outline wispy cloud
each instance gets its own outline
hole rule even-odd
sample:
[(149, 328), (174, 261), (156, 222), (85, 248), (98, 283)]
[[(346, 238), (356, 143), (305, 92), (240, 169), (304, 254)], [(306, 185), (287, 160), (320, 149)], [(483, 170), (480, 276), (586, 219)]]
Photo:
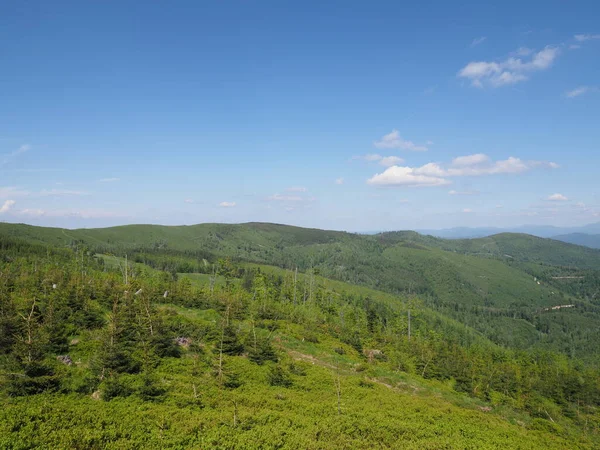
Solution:
[(307, 192), (308, 189), (305, 187), (298, 186), (294, 186), (286, 189), (286, 191), (291, 192)]
[(476, 190), (467, 190), (463, 191), (451, 190), (447, 193), (450, 195), (457, 196), (463, 196), (478, 195), (480, 192)]
[(367, 154), (363, 156), (356, 156), (351, 159), (355, 160), (358, 159), (362, 159), (369, 162), (377, 162), (381, 165), (387, 167), (400, 164), (404, 162), (404, 160), (397, 156), (383, 156), (379, 154)]
[(573, 98), (592, 92), (598, 92), (598, 87), (590, 86), (580, 86), (576, 88), (566, 92), (564, 95), (568, 98)]
[(384, 149), (396, 149), (414, 151), (427, 151), (428, 149), (425, 145), (418, 145), (410, 141), (403, 139), (400, 135), (399, 130), (394, 130), (390, 133), (385, 135), (379, 140), (375, 141), (373, 145), (377, 148)]
[(222, 202), (218, 205), (221, 207), (229, 208), (234, 207), (236, 206), (236, 202), (229, 202), (223, 201), (225, 202)]
[(0, 208), (0, 214), (3, 214), (8, 212), (14, 206), (16, 202), (13, 200), (6, 200), (2, 205)]
[(340, 178), (342, 177), (335, 179), (335, 184), (340, 185), (344, 184), (344, 178)]
[(106, 210), (90, 208), (86, 209), (64, 209), (48, 210), (33, 208), (26, 208), (28, 209), (16, 210), (13, 214), (14, 216), (33, 217), (71, 218), (90, 219), (124, 218), (129, 216), (118, 212)]
[(487, 38), (486, 36), (483, 36), (481, 37), (476, 38), (471, 42), (470, 47), (472, 47), (472, 48), (479, 45), (483, 43)]
[(304, 198), (300, 196), (294, 195), (285, 195), (275, 194), (266, 198), (270, 201), (275, 201), (294, 202), (300, 202), (304, 200)]
[(13, 197), (25, 197), (31, 194), (29, 193), (31, 192), (16, 187), (10, 186), (6, 186), (8, 187), (0, 187), (0, 199), (4, 198)]
[(106, 183), (110, 183), (120, 181), (120, 178), (113, 177), (111, 178), (103, 178), (99, 180), (99, 182)]
[(589, 40), (593, 40), (600, 39), (600, 34), (576, 34), (575, 36), (574, 34), (574, 39), (579, 42), (584, 42)]
[(40, 191), (31, 191), (12, 186), (0, 187), (0, 198), (15, 197), (29, 197), (33, 198), (44, 197), (76, 196), (83, 196), (90, 194), (87, 192), (83, 191), (60, 189), (44, 189)]
[(48, 190), (44, 189), (38, 193), (34, 193), (33, 195), (42, 197), (57, 196), (82, 196), (89, 195), (89, 193), (84, 191), (71, 190), (59, 189), (52, 189)]
[(558, 193), (556, 193), (549, 196), (548, 196), (547, 200), (552, 201), (568, 201), (568, 199), (565, 195)]
[(24, 144), (20, 146), (20, 147), (13, 151), (9, 153), (2, 155), (0, 155), (0, 166), (7, 164), (19, 155), (24, 153), (30, 150), (31, 146), (28, 144)]
[(560, 52), (558, 47), (547, 46), (542, 50), (532, 54), (530, 59), (526, 60), (512, 56), (502, 61), (497, 62), (493, 61), (477, 61), (471, 62), (461, 69), (458, 74), (459, 77), (469, 79), (474, 87), (482, 87), (486, 86), (497, 87), (514, 84), (528, 79), (531, 73), (538, 71), (542, 71), (550, 68)]
[(522, 57), (531, 55), (534, 51), (533, 49), (526, 47), (520, 47), (513, 53), (517, 56), (522, 56)]

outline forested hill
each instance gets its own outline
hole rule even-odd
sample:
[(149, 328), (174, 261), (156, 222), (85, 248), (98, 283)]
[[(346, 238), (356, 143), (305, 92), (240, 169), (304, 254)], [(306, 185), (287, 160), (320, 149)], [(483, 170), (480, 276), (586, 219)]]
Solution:
[(377, 247), (369, 247), (373, 252), (397, 245), (416, 244), (464, 254), (511, 259), (582, 268), (600, 269), (600, 250), (580, 246), (555, 240), (516, 233), (503, 233), (483, 238), (465, 239), (443, 239), (420, 234), (413, 231), (386, 232), (373, 235), (363, 235), (345, 232), (306, 228), (277, 224), (252, 222), (243, 224), (222, 224), (210, 223), (186, 226), (130, 225), (105, 228), (67, 230), (69, 229), (39, 227), (22, 224), (0, 223), (0, 234), (53, 245), (67, 245), (74, 241), (81, 241), (91, 246), (119, 249), (136, 248), (159, 248), (186, 251), (202, 250), (243, 258), (264, 258), (273, 253), (267, 250), (282, 250), (286, 247), (304, 247), (340, 244), (351, 246), (368, 246), (368, 243), (377, 242)]
[[(408, 231), (371, 236), (266, 224), (171, 227), (138, 225), (92, 230), (69, 230), (0, 224), (0, 425), (0, 448), (376, 448), (597, 448), (600, 443), (600, 362), (597, 344), (600, 340), (600, 276), (594, 265), (595, 252), (577, 252), (579, 247), (516, 235), (500, 235), (491, 240), (446, 241)], [(514, 255), (504, 255), (510, 245)]]
[[(428, 306), (479, 331), (498, 344), (516, 348), (540, 347), (595, 361), (599, 352), (594, 343), (600, 341), (600, 251), (552, 240), (519, 234), (502, 234), (480, 239), (446, 240), (407, 231), (365, 235), (264, 223), (230, 224), (205, 224), (186, 226), (131, 225), (108, 228), (69, 230), (2, 223), (0, 227), (0, 236), (8, 236), (34, 242), (74, 248), (84, 245), (95, 253), (116, 255), (173, 273), (211, 273), (218, 269), (219, 258), (229, 258), (235, 262), (252, 262), (319, 275), (400, 295), (416, 295)], [(575, 305), (567, 309), (551, 310), (560, 305)]]

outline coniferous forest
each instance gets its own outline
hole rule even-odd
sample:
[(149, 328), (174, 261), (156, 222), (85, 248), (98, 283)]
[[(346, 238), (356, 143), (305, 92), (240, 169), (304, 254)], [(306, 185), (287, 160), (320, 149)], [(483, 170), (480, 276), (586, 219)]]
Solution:
[[(594, 295), (600, 279), (594, 265), (598, 254), (576, 246), (564, 246), (567, 264), (561, 265), (558, 243), (547, 241), (534, 255), (518, 237), (499, 236), (487, 255), (476, 255), (477, 241), (445, 241), (414, 234), (363, 236), (251, 224), (197, 234), (197, 245), (189, 247), (175, 235), (146, 236), (151, 243), (139, 242), (147, 231), (136, 229), (137, 241), (127, 245), (127, 229), (57, 231), (5, 225), (0, 236), (0, 448), (51, 448), (597, 448), (600, 444), (600, 379), (597, 332), (600, 305)], [(509, 251), (515, 254), (510, 260), (502, 256)]]

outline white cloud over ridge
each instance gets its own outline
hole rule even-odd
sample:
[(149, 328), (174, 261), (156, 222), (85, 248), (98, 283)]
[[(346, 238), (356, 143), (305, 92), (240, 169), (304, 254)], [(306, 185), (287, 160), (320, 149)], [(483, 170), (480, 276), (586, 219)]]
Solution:
[(16, 202), (13, 200), (6, 200), (2, 205), (0, 208), (0, 214), (2, 214), (6, 213), (10, 210), (12, 209)]
[(440, 186), (450, 184), (450, 181), (440, 177), (419, 173), (419, 169), (409, 167), (393, 166), (387, 169), (382, 173), (375, 175), (367, 181), (368, 184), (378, 186), (412, 187), (424, 186), (422, 187)]
[[(475, 154), (455, 158), (447, 168), (438, 163), (429, 163), (419, 167), (391, 166), (383, 172), (375, 175), (367, 180), (367, 184), (378, 186), (414, 187), (421, 186), (441, 186), (451, 184), (450, 177), (479, 176), (505, 174), (520, 174), (536, 168), (558, 168), (558, 164), (546, 161), (527, 161), (514, 157), (510, 157), (505, 160), (492, 161), (486, 154)], [(459, 191), (450, 191), (450, 195), (458, 195)]]
[[(527, 80), (531, 73), (548, 69), (559, 55), (560, 51), (558, 47), (547, 46), (539, 52), (531, 53), (530, 60), (523, 60), (522, 58), (512, 56), (502, 61), (497, 62), (493, 61), (474, 61), (469, 63), (459, 71), (458, 76), (470, 80), (472, 85), (476, 87), (482, 87), (486, 86), (499, 87), (518, 83)], [(519, 56), (528, 56), (529, 54), (524, 50), (530, 50), (521, 48), (515, 53)]]

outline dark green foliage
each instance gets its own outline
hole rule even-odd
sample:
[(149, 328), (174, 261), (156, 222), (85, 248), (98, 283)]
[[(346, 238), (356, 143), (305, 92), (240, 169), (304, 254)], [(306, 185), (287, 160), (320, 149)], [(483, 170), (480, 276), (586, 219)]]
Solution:
[(293, 381), (289, 374), (285, 371), (283, 367), (279, 365), (273, 365), (269, 367), (268, 378), (267, 376), (268, 381), (271, 386), (276, 386), (289, 388), (293, 385)]
[(131, 381), (119, 376), (111, 376), (106, 379), (100, 386), (102, 394), (102, 400), (108, 401), (120, 397), (127, 397), (133, 394), (135, 390), (133, 386), (131, 385)]
[(251, 341), (247, 346), (249, 349), (248, 354), (248, 358), (253, 362), (257, 364), (261, 365), (268, 361), (278, 362), (278, 358), (269, 338), (264, 337), (258, 339), (255, 341)]
[(222, 344), (221, 349), (223, 354), (233, 356), (237, 355), (241, 355), (244, 351), (244, 345), (240, 341), (238, 336), (238, 332), (233, 325), (228, 325), (223, 327), (222, 334)]

